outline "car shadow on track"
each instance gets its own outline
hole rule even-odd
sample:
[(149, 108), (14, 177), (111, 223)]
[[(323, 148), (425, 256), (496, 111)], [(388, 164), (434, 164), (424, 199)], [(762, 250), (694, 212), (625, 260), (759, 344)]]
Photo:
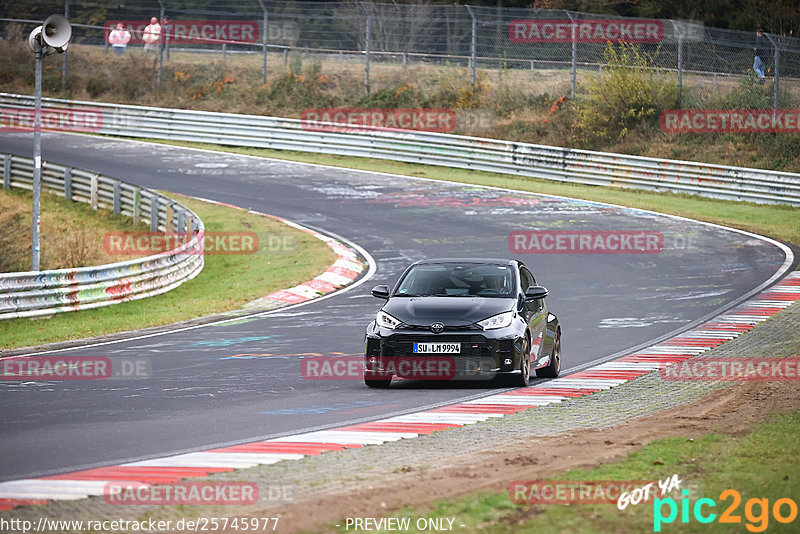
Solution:
[[(446, 389), (448, 390), (459, 389), (499, 389), (516, 388), (521, 387), (514, 384), (512, 376), (501, 376), (493, 378), (461, 380), (419, 380), (401, 379), (395, 378), (389, 388), (394, 389), (421, 390)], [(547, 379), (534, 379), (532, 378), (528, 387), (545, 383), (549, 380)]]

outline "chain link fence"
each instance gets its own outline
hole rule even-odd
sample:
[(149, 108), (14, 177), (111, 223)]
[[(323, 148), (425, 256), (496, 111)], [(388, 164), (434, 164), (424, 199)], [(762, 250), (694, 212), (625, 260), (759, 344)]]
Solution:
[[(448, 70), (474, 84), (485, 74), (497, 71), (529, 84), (530, 93), (577, 92), (582, 78), (603, 68), (608, 41), (636, 43), (650, 59), (649, 67), (676, 76), (683, 107), (699, 107), (709, 97), (735, 87), (744, 76), (752, 74), (756, 43), (755, 33), (713, 28), (689, 21), (632, 19), (556, 10), (456, 5), (355, 2), (282, 2), (262, 0), (129, 0), (122, 2), (56, 0), (0, 6), (0, 19), (6, 23), (17, 21), (27, 25), (37, 24), (53, 12), (66, 15), (74, 25), (71, 46), (82, 45), (109, 48), (108, 34), (119, 21), (131, 32), (130, 50), (142, 49), (142, 32), (152, 16), (162, 20), (163, 31), (158, 57), (160, 82), (162, 65), (177, 54), (246, 55), (261, 63), (262, 76), (290, 68), (292, 54), (320, 61), (325, 69), (363, 69), (365, 93), (376, 88), (376, 69), (399, 68), (415, 63)], [(773, 87), (772, 108), (786, 107), (800, 95), (800, 38), (765, 34), (768, 44), (762, 51), (767, 80)], [(66, 78), (68, 62), (65, 54), (62, 76)]]

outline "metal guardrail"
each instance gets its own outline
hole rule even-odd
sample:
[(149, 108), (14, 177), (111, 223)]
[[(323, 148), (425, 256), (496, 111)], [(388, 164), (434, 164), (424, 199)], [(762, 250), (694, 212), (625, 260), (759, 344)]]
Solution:
[[(90, 203), (93, 209), (104, 208), (132, 217), (135, 222), (149, 221), (151, 232), (184, 233), (192, 238), (175, 248), (152, 256), (98, 266), (26, 272), (0, 273), (0, 320), (24, 317), (34, 317), (69, 311), (95, 308), (164, 293), (197, 276), (204, 267), (204, 255), (199, 252), (204, 234), (204, 224), (198, 216), (177, 202), (152, 191), (134, 186), (118, 180), (87, 171), (44, 162), (42, 177), (42, 190), (62, 195), (65, 199)], [(33, 159), (5, 154), (1, 157), (4, 189), (32, 189)]]
[[(358, 126), (341, 127), (330, 123), (315, 123), (313, 129), (301, 120), (250, 115), (182, 110), (52, 99), (43, 99), (47, 110), (67, 117), (73, 109), (85, 114), (87, 109), (97, 113), (91, 130), (96, 133), (130, 137), (184, 141), (356, 156), (510, 174), (570, 183), (684, 193), (729, 200), (800, 205), (800, 174), (599, 152), (438, 133), (403, 130), (390, 131)], [(33, 97), (0, 93), (0, 121), (7, 126), (19, 110), (33, 107)]]

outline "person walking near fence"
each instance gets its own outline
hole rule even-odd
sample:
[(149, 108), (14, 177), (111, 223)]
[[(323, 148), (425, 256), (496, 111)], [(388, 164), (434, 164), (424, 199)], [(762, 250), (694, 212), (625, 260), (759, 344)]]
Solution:
[(108, 41), (112, 46), (115, 56), (122, 56), (128, 43), (131, 39), (131, 35), (129, 31), (124, 28), (122, 23), (118, 23), (115, 29), (109, 34)]
[(142, 37), (144, 42), (144, 51), (147, 53), (152, 53), (154, 54), (158, 52), (158, 47), (161, 37), (161, 28), (156, 17), (152, 17), (149, 25), (145, 27)]
[(754, 61), (753, 68), (759, 79), (758, 84), (765, 84), (765, 61), (768, 57), (769, 43), (768, 39), (763, 35), (761, 27), (756, 30), (756, 37), (754, 51)]

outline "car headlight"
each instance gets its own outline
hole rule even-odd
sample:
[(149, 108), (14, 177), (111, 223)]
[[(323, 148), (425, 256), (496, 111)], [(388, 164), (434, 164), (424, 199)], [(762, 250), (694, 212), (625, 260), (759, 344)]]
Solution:
[(477, 324), (485, 330), (504, 328), (511, 325), (515, 314), (513, 311), (509, 311), (488, 318), (478, 322)]
[(376, 316), (376, 324), (380, 327), (388, 329), (394, 329), (402, 323), (399, 320), (387, 313), (382, 311), (379, 311)]

